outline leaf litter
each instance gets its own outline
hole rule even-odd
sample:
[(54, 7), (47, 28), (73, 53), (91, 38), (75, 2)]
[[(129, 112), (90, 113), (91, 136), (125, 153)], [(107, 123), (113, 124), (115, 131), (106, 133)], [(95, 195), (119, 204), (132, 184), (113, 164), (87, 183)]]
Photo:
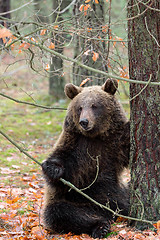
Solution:
[[(93, 238), (85, 234), (79, 235), (68, 234), (56, 235), (51, 234), (45, 229), (44, 224), (42, 219), (43, 197), (44, 192), (43, 189), (43, 178), (40, 170), (35, 171), (35, 169), (33, 173), (31, 170), (31, 173), (18, 175), (14, 171), (9, 173), (11, 178), (16, 178), (13, 184), (9, 185), (5, 185), (3, 182), (5, 174), (0, 177), (0, 240), (5, 239), (25, 240), (34, 239), (54, 240), (59, 239), (63, 240), (67, 239), (72, 240), (83, 240), (81, 239), (89, 240)], [(112, 224), (111, 233), (106, 236), (107, 239), (114, 240), (116, 239), (123, 240), (141, 239), (156, 240), (160, 239), (160, 232), (156, 233), (149, 230), (142, 232), (137, 231), (127, 226), (127, 222), (123, 219), (117, 219), (116, 223)], [(22, 182), (26, 187), (17, 187), (16, 184), (17, 181)]]

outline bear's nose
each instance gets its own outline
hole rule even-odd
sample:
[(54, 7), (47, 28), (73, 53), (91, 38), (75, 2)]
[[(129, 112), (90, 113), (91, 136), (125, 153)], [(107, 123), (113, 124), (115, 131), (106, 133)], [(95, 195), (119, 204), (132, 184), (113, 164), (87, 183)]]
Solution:
[(87, 129), (89, 121), (87, 120), (89, 119), (84, 119), (86, 118), (82, 119), (79, 121), (79, 124), (85, 129)]

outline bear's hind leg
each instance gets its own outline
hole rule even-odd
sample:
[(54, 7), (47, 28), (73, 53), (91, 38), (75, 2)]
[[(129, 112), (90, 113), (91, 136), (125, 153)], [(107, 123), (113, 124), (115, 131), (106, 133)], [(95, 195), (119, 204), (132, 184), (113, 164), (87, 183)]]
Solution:
[(85, 233), (90, 235), (95, 238), (103, 238), (110, 229), (110, 222), (106, 219), (99, 215), (99, 217), (93, 209), (92, 209), (91, 205), (78, 206), (68, 202), (56, 202), (53, 204), (47, 205), (44, 211), (44, 218), (46, 225), (49, 229), (58, 233), (66, 233), (71, 232), (75, 234), (80, 234)]

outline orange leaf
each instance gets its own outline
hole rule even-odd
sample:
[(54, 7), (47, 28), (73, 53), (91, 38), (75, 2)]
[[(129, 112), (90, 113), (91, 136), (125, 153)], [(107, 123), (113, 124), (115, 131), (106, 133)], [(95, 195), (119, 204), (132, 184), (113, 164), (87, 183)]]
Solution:
[(58, 25), (56, 25), (55, 24), (54, 29), (58, 29)]
[(35, 38), (31, 37), (31, 41), (38, 43), (38, 42)]
[(23, 42), (19, 47), (19, 49), (24, 48), (24, 49), (28, 49), (30, 46), (30, 44), (25, 42)]
[(84, 79), (81, 83), (80, 86), (80, 87), (83, 86), (86, 82), (91, 81), (93, 81), (89, 78)]
[(11, 31), (6, 28), (1, 28), (0, 31), (0, 38), (3, 38), (12, 36), (12, 33), (10, 32)]
[(48, 47), (51, 49), (55, 49), (55, 44), (51, 42), (50, 46)]
[(157, 233), (160, 234), (160, 219), (159, 222), (158, 220), (156, 224), (152, 224), (155, 225), (153, 226), (157, 228)]
[(92, 50), (93, 56), (92, 58), (94, 62), (95, 61), (99, 58), (99, 54), (93, 51)]
[(8, 46), (12, 41), (12, 38), (11, 37), (7, 43)]
[(88, 3), (87, 5), (82, 4), (79, 8), (80, 11), (82, 12), (84, 9), (84, 14), (86, 17), (87, 13), (88, 8), (92, 8), (91, 7)]
[(94, 1), (96, 2), (94, 3), (99, 4), (99, 1), (97, 0)]
[(110, 68), (111, 68), (110, 61), (108, 59), (108, 64), (106, 65)]
[(32, 228), (31, 232), (35, 237), (35, 239), (40, 240), (46, 240), (45, 235), (46, 234), (43, 229), (42, 229), (38, 226), (36, 226)]
[(108, 25), (104, 25), (106, 26), (102, 26), (102, 32), (106, 33), (108, 28)]
[(88, 32), (91, 32), (92, 30), (92, 28), (87, 28)]
[(15, 46), (15, 44), (12, 44), (11, 47), (12, 52), (13, 51)]
[(82, 5), (84, 4), (80, 5), (79, 9), (82, 13), (84, 6), (84, 5)]
[(86, 17), (87, 13), (88, 8), (90, 8), (90, 5), (88, 4), (84, 6), (84, 14)]
[(85, 3), (87, 3), (91, 1), (92, 0), (86, 0)]
[(157, 223), (157, 231), (159, 235), (160, 232), (160, 219)]
[[(116, 43), (116, 42), (117, 41), (113, 42), (113, 47), (115, 47)], [(115, 38), (112, 39), (115, 40)]]
[(50, 65), (48, 63), (45, 68), (46, 72), (47, 71), (50, 69)]
[(6, 38), (2, 38), (4, 44), (5, 43), (7, 42)]
[(40, 35), (45, 35), (46, 31), (46, 29), (42, 29), (40, 33)]

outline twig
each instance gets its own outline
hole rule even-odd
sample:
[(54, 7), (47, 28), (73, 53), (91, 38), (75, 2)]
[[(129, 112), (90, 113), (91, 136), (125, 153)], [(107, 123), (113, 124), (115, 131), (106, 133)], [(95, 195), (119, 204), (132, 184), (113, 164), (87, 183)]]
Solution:
[(154, 36), (154, 35), (150, 33), (152, 32), (150, 32), (147, 24), (147, 20), (145, 16), (144, 20), (145, 18), (145, 22), (146, 28), (149, 34), (155, 41), (158, 47), (160, 47), (160, 45), (157, 40)]
[(61, 14), (67, 11), (76, 1), (77, 0), (73, 0), (67, 7), (62, 10), (58, 12), (59, 11), (55, 11), (55, 13)]
[(142, 1), (140, 1), (138, 0), (139, 3), (142, 4), (151, 10), (160, 12), (160, 9), (154, 8), (153, 8), (149, 6), (145, 3)]
[[(63, 184), (69, 186), (67, 187), (71, 188), (89, 200), (101, 208), (103, 208), (109, 211), (116, 216), (126, 218), (133, 221), (137, 221), (147, 223), (152, 225), (157, 222), (154, 222), (152, 221), (139, 219), (135, 218), (122, 215), (114, 211), (108, 207), (104, 205), (99, 203), (90, 197), (82, 191), (80, 190), (71, 183), (70, 182), (65, 180), (62, 178), (60, 178), (60, 180)], [(1, 134), (16, 147), (20, 150), (20, 152), (24, 153), (24, 154), (35, 162), (39, 165), (41, 166), (41, 163), (34, 158), (23, 149), (16, 143), (7, 135), (2, 131), (0, 129), (0, 134)]]
[(99, 159), (97, 159), (101, 156), (96, 156), (96, 159), (95, 159), (89, 154), (88, 149), (87, 147), (87, 153), (92, 160), (97, 162), (96, 167), (97, 168), (96, 175), (94, 179), (91, 184), (90, 184), (86, 187), (79, 190), (83, 191), (91, 187), (96, 181), (98, 177), (99, 171)]
[[(151, 3), (148, 7), (148, 5), (146, 5), (146, 8), (143, 12), (139, 13), (136, 15), (132, 17), (126, 19), (127, 21), (132, 20), (141, 16), (148, 10), (151, 5), (152, 7), (152, 1)], [(150, 2), (150, 1), (151, 0), (147, 1)]]
[(21, 9), (22, 8), (28, 5), (34, 1), (32, 0), (29, 2), (28, 2), (21, 6), (15, 9), (1, 13), (0, 12), (0, 16), (5, 15), (9, 13), (11, 13)]
[(30, 103), (25, 101), (21, 101), (13, 98), (9, 96), (2, 93), (0, 93), (0, 96), (2, 96), (11, 100), (18, 103), (30, 105), (32, 106), (41, 108), (45, 109), (49, 109), (52, 110), (50, 109), (61, 110), (68, 110), (66, 108), (56, 107), (51, 107), (40, 105), (34, 103)]
[(60, 181), (64, 183), (63, 184), (67, 185), (68, 186), (74, 190), (79, 193), (86, 198), (101, 208), (103, 208), (109, 211), (113, 214), (118, 217), (126, 218), (133, 221), (137, 221), (147, 223), (152, 225), (154, 222), (148, 220), (144, 220), (131, 217), (122, 215), (114, 211), (108, 207), (102, 204), (101, 204), (93, 199), (83, 192), (76, 187), (74, 185), (67, 181), (61, 178), (60, 177)]
[[(20, 40), (25, 39), (25, 42), (27, 42), (31, 44), (32, 45), (36, 46), (41, 49), (45, 50), (45, 51), (50, 53), (56, 56), (61, 58), (62, 59), (72, 62), (83, 68), (87, 69), (88, 71), (95, 72), (99, 74), (101, 74), (107, 77), (116, 79), (121, 81), (125, 81), (130, 83), (143, 84), (145, 85), (149, 83), (144, 81), (138, 80), (136, 80), (124, 78), (114, 75), (108, 73), (104, 71), (100, 70), (87, 66), (80, 62), (75, 59), (68, 57), (52, 49), (50, 49), (42, 44), (38, 43), (35, 40), (34, 42), (29, 39), (25, 38), (28, 36), (37, 31), (43, 29), (41, 28), (40, 28), (30, 33), (29, 34), (24, 36), (20, 36), (17, 34), (13, 34), (13, 35), (18, 38), (6, 46), (5, 45), (6, 50), (8, 48), (14, 43), (18, 42)], [(160, 82), (150, 82), (150, 85), (156, 85), (154, 86), (160, 85)], [(0, 25), (0, 26), (4, 27), (1, 24)]]
[(16, 147), (18, 148), (20, 152), (24, 153), (24, 154), (35, 162), (39, 165), (41, 166), (41, 163), (39, 162), (29, 154), (21, 147), (7, 135), (2, 131), (0, 129), (0, 134), (2, 135), (10, 142)]
[(146, 85), (141, 89), (139, 93), (138, 93), (130, 99), (128, 100), (131, 101), (137, 97), (146, 89), (150, 82), (152, 77), (152, 75), (151, 73), (148, 81)]
[[(118, 76), (112, 75), (106, 72), (90, 67), (83, 64), (75, 59), (68, 57), (58, 52), (56, 52), (56, 51), (36, 42), (32, 42), (31, 40), (27, 39), (26, 38), (26, 42), (31, 43), (29, 44), (33, 44), (41, 49), (45, 50), (45, 51), (49, 52), (54, 55), (63, 59), (74, 63), (81, 67), (82, 67), (92, 72), (95, 72), (103, 75), (107, 77), (117, 79), (121, 81), (125, 81), (130, 83), (143, 84), (145, 85), (149, 83), (147, 82), (139, 80), (136, 80), (124, 78)], [(160, 82), (150, 82), (150, 85), (160, 85)]]

